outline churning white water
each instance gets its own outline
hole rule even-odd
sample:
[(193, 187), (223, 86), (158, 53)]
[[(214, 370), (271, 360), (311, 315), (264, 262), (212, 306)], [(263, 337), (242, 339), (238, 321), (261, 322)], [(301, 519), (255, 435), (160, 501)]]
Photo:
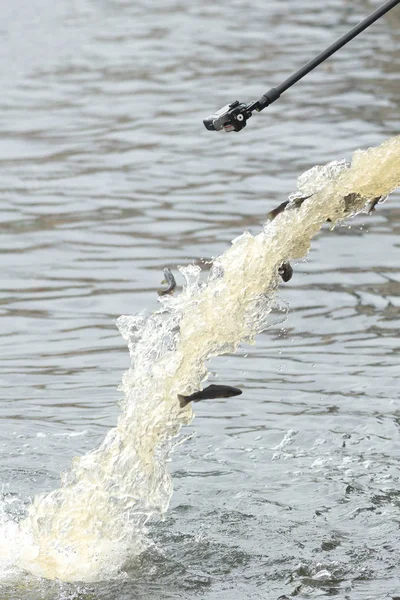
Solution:
[(310, 196), (298, 209), (291, 205), (274, 220), (267, 222), (256, 237), (246, 231), (233, 241), (231, 247), (215, 260), (207, 277), (195, 266), (179, 268), (186, 282), (180, 295), (160, 298), (161, 309), (153, 313), (119, 317), (117, 325), (129, 348), (132, 365), (121, 381), (124, 398), (117, 426), (109, 432), (99, 448), (73, 460), (69, 470), (61, 474), (61, 487), (52, 492), (35, 498), (25, 519), (21, 523), (8, 522), (0, 516), (0, 569), (4, 572), (21, 568), (40, 576), (68, 581), (105, 579), (117, 575), (127, 559), (142, 552), (147, 545), (146, 522), (166, 512), (172, 493), (172, 483), (167, 467), (167, 461), (181, 426), (191, 421), (192, 406), (180, 409), (177, 394), (190, 394), (199, 389), (207, 376), (207, 360), (212, 356), (235, 351), (242, 341), (252, 342), (257, 334), (266, 328), (267, 320), (280, 279), (278, 269), (283, 262), (306, 257), (312, 239), (328, 219), (334, 224), (367, 209), (372, 199), (386, 196), (400, 185), (400, 135), (375, 148), (354, 153), (351, 166), (342, 161), (311, 169), (299, 178), (296, 193), (291, 197)]

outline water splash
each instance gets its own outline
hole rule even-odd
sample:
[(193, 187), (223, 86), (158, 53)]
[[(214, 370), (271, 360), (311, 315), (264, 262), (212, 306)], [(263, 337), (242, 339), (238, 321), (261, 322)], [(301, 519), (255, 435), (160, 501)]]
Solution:
[(190, 394), (200, 388), (207, 375), (206, 361), (212, 356), (235, 351), (242, 341), (253, 342), (257, 334), (266, 328), (268, 316), (279, 281), (278, 269), (283, 262), (304, 257), (308, 252), (311, 240), (328, 219), (333, 224), (368, 208), (370, 201), (388, 194), (400, 185), (400, 135), (387, 141), (377, 148), (355, 152), (350, 166), (342, 161), (311, 169), (299, 178), (297, 191), (291, 198), (310, 196), (298, 209), (291, 204), (255, 237), (246, 232), (234, 240), (231, 247), (214, 261), (207, 281), (202, 281), (200, 268), (193, 266), (180, 269), (185, 279), (184, 291), (178, 296), (160, 298), (161, 309), (150, 315), (121, 316), (116, 323), (129, 348), (132, 365), (120, 384), (125, 396), (117, 426), (109, 432), (99, 448), (72, 461), (71, 469), (61, 474), (61, 487), (49, 494), (36, 497), (30, 507), (27, 518), (18, 524), (7, 522), (0, 528), (0, 535), (7, 552), (9, 566), (16, 565), (37, 575), (66, 581), (106, 579), (117, 575), (128, 557), (142, 552), (147, 545), (146, 524), (149, 519), (162, 515), (167, 509), (172, 492), (172, 483), (166, 464), (180, 427), (190, 422), (193, 413), (190, 405), (182, 410), (177, 400), (177, 394)]

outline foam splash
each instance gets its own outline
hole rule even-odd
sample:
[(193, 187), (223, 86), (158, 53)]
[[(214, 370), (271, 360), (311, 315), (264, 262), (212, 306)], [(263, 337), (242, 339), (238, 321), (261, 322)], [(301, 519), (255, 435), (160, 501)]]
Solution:
[(400, 185), (400, 135), (377, 147), (354, 153), (351, 165), (341, 162), (333, 162), (323, 167), (315, 167), (299, 177), (296, 195), (311, 196), (298, 208), (287, 208), (254, 237), (247, 231), (233, 241), (231, 247), (214, 261), (207, 281), (203, 281), (200, 267), (179, 268), (185, 279), (184, 291), (178, 296), (160, 298), (161, 309), (154, 313), (119, 317), (117, 324), (129, 348), (133, 366), (124, 375), (121, 387), (125, 395), (117, 426), (109, 432), (99, 448), (73, 460), (69, 470), (61, 474), (61, 487), (49, 494), (36, 497), (30, 507), (27, 518), (18, 524), (8, 523), (0, 527), (3, 549), (7, 547), (8, 563), (43, 577), (68, 581), (92, 581), (116, 576), (128, 558), (142, 552), (148, 544), (146, 525), (149, 519), (161, 516), (167, 510), (172, 492), (172, 482), (166, 464), (181, 426), (193, 419), (191, 406), (180, 409), (176, 394), (190, 394), (200, 388), (207, 375), (206, 361), (212, 356), (235, 351), (242, 341), (253, 342), (256, 335), (265, 329), (274, 294), (280, 282), (278, 269), (283, 262), (304, 257), (308, 252), (311, 240), (329, 218), (333, 224), (366, 209), (372, 199), (387, 195)]

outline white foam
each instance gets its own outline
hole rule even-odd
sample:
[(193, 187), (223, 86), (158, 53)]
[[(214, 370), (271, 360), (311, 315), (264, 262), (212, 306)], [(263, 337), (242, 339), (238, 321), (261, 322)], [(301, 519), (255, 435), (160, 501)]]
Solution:
[[(13, 522), (3, 523), (0, 535), (1, 568), (4, 573), (18, 566), (43, 577), (87, 581), (116, 576), (127, 558), (143, 551), (147, 544), (146, 522), (163, 514), (167, 509), (172, 492), (172, 483), (167, 467), (167, 461), (181, 426), (190, 422), (192, 415), (191, 407), (180, 410), (177, 395), (195, 392), (207, 376), (206, 360), (211, 357), (236, 350), (242, 341), (252, 342), (257, 334), (266, 328), (274, 293), (279, 283), (278, 269), (284, 261), (301, 258), (307, 254), (312, 237), (316, 235), (328, 218), (333, 222), (365, 209), (368, 200), (387, 194), (400, 184), (400, 138), (396, 137), (377, 148), (354, 154), (351, 168), (341, 161), (314, 168), (299, 179), (299, 193), (312, 196), (299, 208), (284, 210), (255, 237), (246, 232), (236, 238), (229, 249), (213, 263), (207, 282), (201, 281), (201, 269), (193, 265), (180, 269), (187, 283), (179, 296), (160, 298), (161, 309), (150, 315), (121, 316), (116, 322), (129, 348), (133, 366), (124, 375), (121, 387), (124, 394), (118, 426), (110, 431), (99, 448), (72, 461), (71, 468), (61, 475), (61, 487), (49, 494), (36, 497), (30, 507), (28, 517), (17, 526)], [(293, 441), (294, 434), (281, 441), (280, 449)]]

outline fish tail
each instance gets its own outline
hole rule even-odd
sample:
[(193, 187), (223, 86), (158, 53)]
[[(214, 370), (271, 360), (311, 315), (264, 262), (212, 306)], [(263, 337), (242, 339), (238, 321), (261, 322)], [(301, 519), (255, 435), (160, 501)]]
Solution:
[(181, 408), (182, 408), (186, 407), (189, 403), (188, 397), (178, 394), (178, 400)]

